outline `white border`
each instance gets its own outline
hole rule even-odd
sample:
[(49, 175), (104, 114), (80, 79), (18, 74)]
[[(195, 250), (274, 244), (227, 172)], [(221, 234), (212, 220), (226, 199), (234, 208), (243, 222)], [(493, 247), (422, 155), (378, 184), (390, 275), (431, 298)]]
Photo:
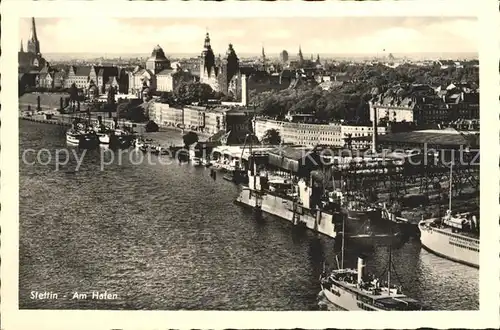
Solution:
[[(498, 4), (496, 0), (466, 1), (440, 1), (434, 0), (355, 2), (336, 1), (326, 2), (174, 2), (74, 1), (40, 1), (34, 2), (3, 0), (1, 8), (2, 39), (1, 74), (2, 83), (1, 98), (3, 105), (1, 139), (2, 143), (1, 154), (1, 258), (1, 303), (2, 329), (141, 329), (168, 328), (365, 328), (411, 328), (424, 327), (447, 328), (472, 328), (497, 327), (499, 311), (499, 231), (498, 220), (499, 174), (498, 93), (500, 89), (498, 73), (498, 39), (493, 37), (498, 31)], [(18, 203), (19, 193), (18, 170), (18, 155), (17, 80), (18, 21), (20, 17), (48, 17), (91, 16), (95, 17), (110, 15), (117, 17), (285, 17), (314, 16), (318, 17), (341, 16), (459, 16), (480, 17), (481, 32), (478, 38), (480, 42), (481, 140), (484, 150), (481, 156), (481, 227), (480, 312), (391, 312), (390, 316), (384, 313), (371, 313), (366, 318), (366, 312), (222, 312), (92, 311), (18, 311)]]

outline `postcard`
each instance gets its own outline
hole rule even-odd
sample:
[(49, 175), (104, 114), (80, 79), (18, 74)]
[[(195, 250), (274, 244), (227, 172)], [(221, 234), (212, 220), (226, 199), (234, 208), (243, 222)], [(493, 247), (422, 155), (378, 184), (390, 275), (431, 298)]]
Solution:
[[(477, 328), (493, 326), (498, 317), (498, 125), (498, 50), (491, 37), (499, 27), (488, 19), (498, 14), (498, 4), (465, 1), (283, 2), (6, 2), (2, 8), (2, 171), (2, 327), (6, 329), (42, 329), (279, 328)], [(486, 144), (488, 152), (480, 155), (480, 139)]]

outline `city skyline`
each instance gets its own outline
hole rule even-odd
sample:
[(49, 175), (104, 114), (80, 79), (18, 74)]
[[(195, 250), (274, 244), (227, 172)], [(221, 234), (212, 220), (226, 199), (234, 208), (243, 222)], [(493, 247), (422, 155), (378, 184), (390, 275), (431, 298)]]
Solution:
[[(92, 26), (80, 18), (36, 18), (38, 38), (41, 42), (41, 54), (69, 53), (118, 54), (148, 54), (158, 43), (167, 54), (198, 54), (202, 49), (206, 32), (210, 33), (212, 47), (216, 54), (224, 54), (231, 42), (238, 54), (258, 54), (263, 46), (267, 54), (274, 56), (285, 48), (293, 58), (301, 46), (304, 55), (317, 54), (382, 54), (396, 53), (400, 54), (421, 53), (477, 53), (477, 39), (478, 25), (476, 19), (463, 17), (422, 17), (414, 18), (392, 17), (347, 17), (325, 18), (193, 19), (109, 18), (100, 18), (100, 25)], [(22, 18), (20, 22), (20, 37), (24, 45), (29, 37), (30, 18)], [(326, 39), (323, 31), (330, 31), (331, 37)]]

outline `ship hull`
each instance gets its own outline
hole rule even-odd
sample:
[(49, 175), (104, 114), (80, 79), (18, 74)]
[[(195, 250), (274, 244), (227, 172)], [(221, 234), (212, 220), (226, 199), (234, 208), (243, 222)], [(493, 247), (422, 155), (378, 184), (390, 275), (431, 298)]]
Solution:
[(471, 267), (479, 268), (479, 241), (462, 235), (447, 233), (436, 228), (429, 228), (425, 226), (424, 227), (425, 221), (419, 223), (421, 245), (427, 250), (439, 256)]
[(245, 206), (255, 208), (259, 204), (261, 211), (291, 222), (297, 225), (304, 226), (314, 231), (325, 235), (332, 238), (336, 238), (336, 233), (334, 219), (333, 215), (329, 213), (298, 207), (294, 213), (294, 202), (279, 196), (270, 193), (253, 191), (245, 187), (235, 201), (235, 203)]
[[(340, 287), (334, 286), (333, 291), (322, 287), (323, 294), (329, 302), (339, 309), (346, 311), (376, 311), (380, 309), (378, 309), (372, 306), (369, 306), (364, 303), (357, 300), (356, 296)], [(361, 307), (364, 306), (364, 308)]]

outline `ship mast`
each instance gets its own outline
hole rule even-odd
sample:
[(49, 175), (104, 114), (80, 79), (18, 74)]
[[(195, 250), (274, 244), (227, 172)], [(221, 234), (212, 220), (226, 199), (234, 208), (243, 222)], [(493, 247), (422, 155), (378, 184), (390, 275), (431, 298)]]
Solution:
[(389, 246), (389, 257), (388, 274), (388, 281), (387, 285), (388, 289), (388, 293), (390, 296), (391, 292), (390, 288), (391, 288), (390, 284), (391, 280), (391, 276), (392, 258), (392, 249), (390, 245)]
[(453, 162), (451, 162), (450, 165), (450, 173), (449, 190), (449, 211), (451, 217), (452, 201), (452, 176)]
[(345, 235), (345, 215), (343, 215), (342, 230), (342, 239), (341, 256), (341, 269), (344, 269), (344, 259)]

